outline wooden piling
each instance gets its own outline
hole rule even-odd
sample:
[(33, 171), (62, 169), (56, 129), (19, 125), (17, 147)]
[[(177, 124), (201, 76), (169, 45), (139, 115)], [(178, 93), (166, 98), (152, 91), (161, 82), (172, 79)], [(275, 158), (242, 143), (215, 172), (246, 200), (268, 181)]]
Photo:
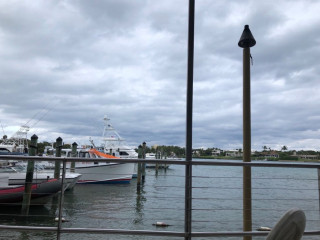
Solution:
[[(156, 175), (158, 174), (159, 164), (160, 163), (156, 163), (155, 169)], [(156, 153), (155, 157), (157, 158), (155, 159), (160, 159), (160, 153), (157, 149)]]
[[(165, 173), (167, 170), (167, 164), (164, 164)], [(167, 159), (167, 155), (165, 153), (164, 159)]]
[[(31, 200), (31, 194), (33, 178), (34, 168), (34, 160), (30, 160), (27, 165), (27, 169), (25, 183), (25, 189), (24, 193), (23, 198), (21, 213), (23, 215), (28, 215), (29, 211), (30, 204)], [(37, 152), (37, 143), (38, 137), (35, 135), (34, 134), (31, 138), (30, 150), (29, 151), (29, 156), (36, 156)]]
[[(76, 157), (77, 155), (77, 144), (75, 141), (72, 145), (72, 157)], [(75, 172), (75, 162), (73, 162), (75, 161), (71, 162), (70, 172)]]
[[(142, 163), (141, 165), (142, 169), (141, 172), (142, 170), (141, 176), (142, 174), (142, 182), (146, 181), (145, 180), (146, 170), (145, 172), (146, 168), (146, 163)], [(146, 157), (146, 142), (143, 142), (142, 149), (142, 159), (145, 159)]]
[[(142, 163), (139, 162), (138, 164), (137, 175), (137, 191), (140, 191), (141, 186), (141, 182), (142, 168)], [(139, 145), (138, 150), (138, 159), (141, 159), (142, 157), (142, 147), (143, 146)]]
[[(62, 140), (61, 136), (60, 138), (59, 136), (56, 140), (56, 157), (61, 157)], [(61, 165), (61, 161), (55, 161), (55, 165), (54, 176), (55, 179), (59, 179), (60, 177), (60, 171)]]

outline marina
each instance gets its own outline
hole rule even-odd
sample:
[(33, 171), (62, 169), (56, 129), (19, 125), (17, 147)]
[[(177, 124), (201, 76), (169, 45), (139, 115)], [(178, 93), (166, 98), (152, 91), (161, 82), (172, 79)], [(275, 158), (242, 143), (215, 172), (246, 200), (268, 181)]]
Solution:
[[(294, 4), (281, 1), (275, 3), (200, 1), (190, 0), (186, 2), (168, 1), (164, 3), (148, 1), (137, 4), (113, 1), (89, 3), (85, 1), (52, 3), (36, 1), (31, 5), (23, 3), (10, 3), (2, 4), (5, 13), (2, 30), (3, 60), (1, 66), (5, 90), (2, 95), (1, 114), (5, 124), (1, 124), (3, 135), (0, 144), (0, 239), (38, 240), (137, 239), (205, 240), (209, 239), (278, 240), (317, 240), (320, 235), (320, 175), (318, 93), (316, 60), (318, 33), (314, 23), (319, 22), (316, 3), (312, 2)], [(129, 147), (105, 115), (102, 139), (96, 143), (97, 117), (107, 111), (113, 113), (132, 145), (137, 147)], [(43, 107), (13, 135), (13, 129), (20, 125), (22, 119), (39, 109)], [(251, 70), (254, 58), (258, 64), (253, 75), (255, 80), (251, 86)], [(39, 149), (37, 133), (45, 139), (40, 147), (47, 148), (45, 153)], [(254, 30), (259, 46), (250, 51), (257, 43), (248, 25)], [(33, 134), (30, 141), (26, 138), (31, 126)], [(239, 40), (236, 29), (244, 25)], [(172, 150), (176, 145), (181, 146), (182, 153)], [(259, 154), (257, 145), (264, 148), (263, 154)], [(309, 41), (299, 41), (310, 35)], [(7, 137), (5, 131), (9, 130), (11, 137)], [(66, 144), (59, 135), (65, 135)], [(51, 110), (55, 110), (53, 114), (46, 116)], [(152, 145), (152, 149), (146, 146), (146, 142)], [(224, 159), (212, 159), (213, 155)], [(305, 158), (314, 162), (302, 162)], [(180, 99), (185, 95), (186, 103)], [(239, 59), (242, 51), (242, 65)], [(181, 83), (186, 80), (185, 89)]]

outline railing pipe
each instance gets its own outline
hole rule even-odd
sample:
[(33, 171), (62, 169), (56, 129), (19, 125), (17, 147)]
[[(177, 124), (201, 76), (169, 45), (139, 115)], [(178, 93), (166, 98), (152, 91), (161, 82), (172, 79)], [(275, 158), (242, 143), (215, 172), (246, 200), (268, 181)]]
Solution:
[[(96, 234), (110, 234), (133, 235), (158, 236), (179, 237), (183, 237), (187, 234), (183, 232), (169, 231), (160, 231), (138, 230), (133, 230), (111, 229), (87, 228), (63, 228), (59, 231), (62, 233), (82, 233), (87, 234), (85, 233)], [(230, 237), (253, 236), (265, 236), (270, 232), (264, 231), (261, 232), (259, 231), (244, 232), (240, 231), (226, 231), (224, 232), (192, 232), (190, 235), (193, 237)], [(0, 225), (0, 231), (22, 231), (45, 232), (56, 232), (58, 227), (46, 227), (24, 226), (18, 226)], [(320, 236), (320, 231), (305, 231), (303, 236)]]
[[(211, 160), (207, 161), (199, 160), (188, 161), (184, 160), (162, 159), (155, 160), (149, 159), (138, 159), (134, 158), (130, 159), (131, 158), (125, 159), (117, 159), (111, 158), (113, 159), (107, 159), (108, 162), (121, 163), (159, 163), (164, 164), (187, 165), (197, 165), (220, 166), (240, 166), (263, 167), (274, 167), (297, 168), (320, 168), (320, 162), (314, 163), (299, 162), (295, 163), (290, 162), (270, 161), (271, 162), (266, 161), (244, 162), (240, 161), (216, 160), (217, 161)], [(71, 158), (63, 157), (59, 158), (55, 157), (25, 156), (3, 155), (0, 155), (0, 160), (6, 160), (29, 161), (33, 160), (40, 161), (56, 161), (79, 162), (84, 162), (82, 161), (91, 162), (89, 161), (96, 162), (105, 162), (106, 158), (104, 158), (91, 160), (87, 158), (75, 158), (69, 157)]]

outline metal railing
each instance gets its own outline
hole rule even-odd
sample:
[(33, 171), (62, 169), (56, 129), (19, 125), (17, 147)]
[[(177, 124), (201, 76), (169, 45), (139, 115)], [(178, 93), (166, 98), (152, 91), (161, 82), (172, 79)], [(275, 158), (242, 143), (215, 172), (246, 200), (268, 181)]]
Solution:
[[(62, 212), (64, 195), (63, 186), (66, 170), (66, 163), (71, 162), (90, 161), (86, 158), (72, 158), (40, 157), (1, 156), (0, 155), (0, 160), (11, 160), (26, 161), (30, 160), (41, 161), (61, 161), (63, 164), (61, 193), (60, 194), (60, 200), (58, 208), (58, 224), (56, 227), (28, 226), (0, 225), (0, 230), (14, 231), (47, 232), (55, 232), (57, 235), (57, 239), (60, 239), (61, 234), (78, 233), (94, 234), (131, 235), (158, 236), (168, 237), (195, 238), (199, 238), (204, 237), (208, 238), (213, 237), (228, 237), (259, 236), (266, 236), (268, 232), (253, 231), (249, 232), (237, 231), (227, 231), (197, 232), (193, 231), (189, 232), (183, 231), (164, 231), (142, 230), (136, 230), (104, 228), (73, 228), (63, 227), (62, 220)], [(134, 163), (152, 163), (169, 164), (189, 166), (209, 166), (242, 167), (247, 166), (254, 168), (299, 168), (303, 169), (307, 168), (312, 169), (320, 169), (320, 164), (316, 163), (305, 163), (271, 162), (252, 162), (230, 161), (218, 160), (220, 161), (208, 161), (198, 160), (194, 161), (176, 160), (160, 160), (138, 159), (108, 159), (109, 162)], [(306, 236), (320, 235), (320, 230), (315, 230), (311, 231), (307, 231), (303, 234)], [(191, 225), (186, 218), (184, 220), (185, 226)], [(99, 161), (104, 162), (107, 160), (103, 159), (94, 159), (95, 162)], [(185, 197), (184, 201), (187, 202), (188, 198)], [(191, 217), (192, 208), (189, 209)], [(193, 176), (188, 176), (192, 179)]]

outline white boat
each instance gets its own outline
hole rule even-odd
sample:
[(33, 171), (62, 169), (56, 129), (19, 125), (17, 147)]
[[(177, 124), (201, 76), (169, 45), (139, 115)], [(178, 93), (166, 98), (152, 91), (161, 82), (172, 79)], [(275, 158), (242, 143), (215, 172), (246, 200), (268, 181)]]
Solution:
[[(96, 147), (97, 150), (110, 155), (121, 158), (127, 158), (134, 159), (138, 158), (138, 154), (134, 149), (130, 147), (125, 144), (125, 139), (120, 136), (119, 134), (112, 125), (111, 126), (110, 119), (106, 116), (104, 116), (104, 128), (102, 138), (102, 142), (100, 146)], [(133, 178), (137, 176), (137, 164), (134, 164)]]
[[(8, 185), (21, 185), (25, 184), (26, 174), (26, 169), (27, 165), (24, 163), (20, 163), (13, 166), (11, 166), (11, 172), (7, 169), (6, 173), (8, 177)], [(41, 166), (37, 164), (36, 163), (34, 170), (33, 179), (32, 183), (37, 184), (50, 180), (55, 179), (54, 176), (54, 171), (50, 170), (46, 170)], [(81, 178), (81, 174), (77, 173), (73, 173), (67, 172), (66, 171), (64, 185), (65, 183), (65, 190), (71, 190), (80, 179)], [(62, 178), (60, 175), (60, 179)]]
[[(96, 184), (109, 183), (115, 184), (116, 183), (130, 183), (134, 169), (134, 163), (112, 163), (107, 160), (109, 158), (117, 158), (117, 157), (110, 155), (105, 154), (95, 149), (77, 149), (76, 156), (73, 157), (87, 158), (87, 161), (77, 162), (75, 164), (75, 172), (76, 172), (82, 175), (77, 183), (88, 184), (92, 183)], [(63, 149), (62, 152), (64, 157), (71, 157), (72, 155), (72, 149)], [(46, 168), (54, 168), (54, 162), (46, 164)], [(95, 159), (101, 159), (105, 158), (106, 160), (105, 162), (95, 161)], [(71, 170), (71, 164), (69, 162), (66, 169)]]
[(146, 153), (146, 159), (156, 159), (156, 154), (154, 153)]
[[(25, 189), (25, 185), (9, 185), (8, 180), (9, 176), (4, 174), (0, 174), (0, 201), (1, 205), (10, 205), (14, 203), (22, 203), (24, 193)], [(36, 184), (32, 184), (31, 189), (31, 197), (32, 203), (36, 199), (41, 199), (41, 202), (36, 203), (45, 203), (48, 199), (47, 197), (53, 195), (57, 193), (61, 190), (61, 180), (55, 179), (50, 179), (52, 180), (47, 180), (40, 182)]]
[(107, 154), (122, 158), (138, 158), (138, 153), (132, 148), (126, 145), (125, 144), (125, 139), (121, 137), (109, 121), (110, 119), (105, 116), (104, 117), (104, 129), (102, 137), (102, 142), (101, 146), (98, 147), (97, 150), (102, 151)]
[(0, 138), (0, 153), (7, 154), (5, 155), (14, 154), (24, 154), (28, 152), (28, 147), (27, 134), (29, 130), (29, 126), (25, 125), (24, 125), (20, 127), (20, 128), (12, 137), (8, 138), (5, 134), (1, 140)]
[[(20, 128), (13, 136), (9, 138), (5, 134), (0, 140), (0, 155), (28, 155), (28, 147), (27, 134), (29, 130), (28, 126), (25, 125), (20, 127)], [(11, 163), (13, 161), (9, 160), (1, 160), (0, 163), (0, 168), (5, 167)], [(0, 172), (2, 172), (2, 169), (0, 169)]]
[[(162, 169), (166, 169), (170, 167), (169, 166), (168, 164), (157, 164), (159, 165), (152, 163), (147, 163), (146, 166), (148, 168), (157, 168), (157, 167)], [(154, 153), (146, 153), (146, 159), (156, 160), (157, 159), (157, 155)]]

